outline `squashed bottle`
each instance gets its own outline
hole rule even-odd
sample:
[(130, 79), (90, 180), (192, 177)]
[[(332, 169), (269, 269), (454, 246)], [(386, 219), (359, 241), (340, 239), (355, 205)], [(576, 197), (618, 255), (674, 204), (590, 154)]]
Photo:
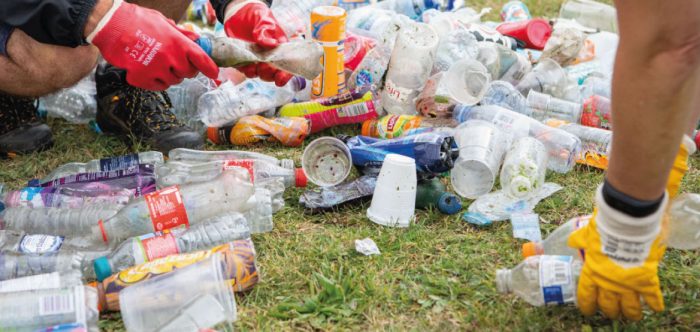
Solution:
[(261, 160), (290, 169), (294, 169), (294, 161), (290, 159), (278, 159), (274, 157), (260, 153), (248, 151), (229, 150), (217, 151), (206, 151), (181, 148), (170, 150), (169, 155), (169, 161), (178, 161), (186, 163), (195, 164), (212, 161), (250, 159)]
[(136, 166), (140, 164), (152, 164), (156, 165), (164, 163), (163, 153), (156, 151), (148, 151), (140, 153), (92, 160), (86, 163), (69, 163), (62, 165), (55, 169), (48, 175), (41, 180), (42, 183), (48, 182), (60, 178), (80, 173), (88, 173), (121, 170)]
[(582, 265), (580, 261), (574, 259), (570, 256), (557, 256), (541, 255), (527, 258), (513, 269), (499, 269), (496, 274), (496, 286), (500, 293), (505, 294), (512, 293), (534, 306), (570, 304), (575, 302), (577, 285)]
[(275, 164), (263, 160), (247, 159), (235, 159), (233, 160), (220, 160), (196, 164), (192, 163), (174, 162), (168, 162), (158, 170), (158, 183), (160, 187), (196, 182), (209, 181), (213, 179), (227, 169), (233, 167), (242, 167), (248, 169), (252, 180), (255, 184), (259, 180), (275, 178), (282, 178), (286, 187), (296, 186), (299, 187), (305, 187), (307, 183), (306, 175), (301, 168), (295, 169), (284, 168)]
[(228, 144), (247, 146), (259, 142), (278, 142), (283, 145), (293, 147), (300, 146), (311, 131), (310, 121), (302, 117), (291, 117), (267, 118), (257, 115), (243, 117), (238, 120), (235, 125), (216, 128), (208, 128), (207, 132), (207, 136), (210, 141), (216, 144)]

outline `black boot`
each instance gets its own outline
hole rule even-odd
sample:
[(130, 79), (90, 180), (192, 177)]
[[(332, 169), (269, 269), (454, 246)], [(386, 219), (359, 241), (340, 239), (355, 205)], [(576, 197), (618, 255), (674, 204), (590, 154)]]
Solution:
[(41, 122), (37, 116), (36, 99), (23, 97), (18, 97), (7, 95), (0, 93), (0, 155), (6, 156), (13, 154), (24, 154), (47, 149), (53, 145), (53, 141), (51, 129), (46, 124)]
[(97, 101), (98, 107), (96, 121), (99, 127), (103, 132), (116, 135), (122, 139), (129, 145), (132, 141), (132, 137), (151, 146), (155, 149), (165, 153), (174, 148), (184, 148), (199, 149), (203, 147), (204, 141), (202, 136), (179, 121), (172, 112), (172, 105), (166, 92), (155, 92), (133, 87), (126, 83), (126, 72), (110, 65), (100, 65), (96, 73)]

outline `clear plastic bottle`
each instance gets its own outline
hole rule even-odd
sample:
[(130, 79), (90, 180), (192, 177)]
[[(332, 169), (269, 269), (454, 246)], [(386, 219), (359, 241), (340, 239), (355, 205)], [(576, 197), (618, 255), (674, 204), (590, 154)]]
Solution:
[(542, 306), (550, 304), (569, 304), (575, 302), (578, 279), (581, 269), (581, 262), (574, 259), (570, 256), (556, 256), (542, 255), (527, 258), (513, 269), (499, 269), (496, 274), (496, 285), (499, 292), (505, 294), (513, 293), (533, 306)]
[(77, 270), (71, 270), (66, 272), (53, 272), (6, 280), (0, 282), (0, 293), (4, 293), (24, 291), (30, 290), (49, 289), (77, 286), (83, 285), (82, 274)]
[(122, 206), (108, 205), (88, 205), (83, 207), (75, 209), (65, 208), (41, 208), (19, 207), (9, 208), (3, 211), (0, 220), (2, 223), (3, 229), (23, 231), (35, 234), (43, 234), (74, 237), (79, 236), (89, 235), (93, 226), (100, 220), (107, 219), (115, 215)]
[(219, 214), (226, 212), (242, 211), (246, 203), (254, 193), (254, 188), (250, 180), (249, 173), (244, 169), (237, 167), (226, 171), (211, 181), (168, 187), (135, 200), (123, 208), (113, 217), (93, 224), (90, 240), (99, 243), (112, 243), (124, 240), (131, 237), (186, 225), (192, 226)]
[(405, 15), (414, 20), (418, 20), (422, 15), (423, 12), (429, 9), (436, 9), (440, 6), (440, 1), (426, 0), (385, 0), (371, 6), (375, 8), (394, 11), (396, 13)]
[(174, 185), (197, 182), (210, 181), (219, 175), (225, 170), (231, 167), (243, 167), (249, 169), (253, 182), (257, 184), (257, 180), (273, 178), (282, 178), (286, 187), (305, 187), (307, 182), (306, 176), (302, 168), (292, 169), (287, 169), (264, 160), (246, 159), (241, 159), (237, 160), (223, 160), (194, 164), (179, 162), (168, 162), (157, 171), (159, 188)]
[(307, 34), (307, 29), (310, 23), (310, 18), (311, 12), (315, 7), (332, 5), (336, 2), (333, 0), (272, 0), (271, 11), (287, 35), (290, 38), (300, 34)]
[(247, 221), (243, 215), (237, 212), (221, 214), (189, 228), (178, 228), (163, 232), (153, 233), (131, 238), (123, 242), (108, 255), (95, 259), (94, 264), (97, 280), (101, 281), (113, 274), (130, 267), (173, 254), (187, 253), (195, 251), (208, 249), (215, 246), (224, 244), (234, 240), (250, 238), (250, 231)]
[(46, 207), (63, 208), (69, 208), (73, 209), (82, 207), (89, 204), (125, 206), (135, 193), (131, 190), (127, 189), (118, 189), (107, 187), (98, 186), (93, 188), (45, 187), (26, 187), (16, 191), (12, 191), (5, 193), (0, 192), (0, 199), (4, 204), (6, 208), (17, 207), (42, 208)]
[(480, 102), (481, 105), (495, 105), (503, 107), (522, 114), (530, 116), (532, 111), (528, 107), (526, 98), (510, 83), (503, 81), (492, 81), (484, 96)]
[(532, 90), (530, 90), (527, 97), (527, 104), (531, 112), (533, 118), (542, 121), (551, 118), (559, 119), (571, 123), (579, 123), (581, 118), (582, 110), (582, 105), (577, 103), (570, 102), (565, 100), (553, 97), (549, 95)]
[(203, 133), (206, 128), (199, 119), (197, 112), (197, 106), (200, 97), (204, 94), (215, 89), (216, 85), (212, 80), (200, 73), (199, 75), (191, 79), (185, 79), (182, 83), (169, 87), (167, 92), (173, 106), (173, 112), (178, 119), (182, 121), (191, 128)]
[(290, 102), (294, 99), (296, 92), (304, 89), (306, 83), (303, 79), (295, 78), (290, 81), (286, 87), (277, 87), (272, 83), (264, 82), (258, 79), (249, 79), (235, 86), (230, 81), (223, 84), (219, 88), (203, 94), (198, 101), (198, 109), (202, 122), (211, 127), (220, 127), (234, 122), (244, 116), (253, 115), (281, 106)]
[(686, 193), (679, 196), (672, 201), (670, 209), (670, 219), (669, 226), (668, 245), (673, 248), (686, 250), (690, 250), (700, 248), (700, 194), (692, 193)]
[(76, 286), (48, 289), (32, 290), (3, 294), (0, 303), (0, 326), (6, 331), (50, 331), (49, 327), (66, 324), (78, 330), (87, 331), (99, 331), (97, 324), (99, 313), (97, 306), (98, 295), (94, 287)]
[(608, 130), (585, 126), (573, 123), (566, 123), (560, 120), (549, 119), (544, 122), (550, 126), (558, 128), (576, 136), (581, 140), (582, 146), (580, 153), (577, 157), (577, 162), (602, 169), (607, 169), (609, 157), (611, 152), (613, 132)]
[(587, 215), (573, 218), (560, 226), (547, 236), (543, 241), (537, 242), (532, 242), (524, 243), (522, 247), (522, 253), (524, 258), (539, 255), (558, 255), (571, 256), (576, 259), (580, 259), (580, 254), (577, 250), (568, 246), (567, 242), (570, 235), (574, 231), (587, 225), (591, 216)]
[(543, 144), (536, 139), (529, 137), (524, 137), (515, 141), (508, 152), (506, 154), (500, 176), (500, 182), (504, 192), (511, 197), (523, 199), (531, 196), (537, 193), (544, 184), (547, 164), (547, 152)]
[(79, 81), (75, 86), (57, 91), (57, 92), (44, 96), (39, 99), (39, 113), (52, 117), (62, 118), (71, 123), (80, 124), (86, 124), (95, 119), (97, 109), (95, 80), (94, 79), (94, 73), (91, 74)]
[(13, 252), (2, 252), (0, 255), (3, 259), (0, 271), (0, 280), (5, 280), (29, 276), (54, 272), (66, 272), (72, 270), (91, 271), (88, 267), (87, 260), (84, 255), (76, 251), (63, 250), (57, 253), (35, 254), (29, 254)]
[(156, 151), (148, 151), (140, 153), (99, 159), (95, 159), (85, 163), (68, 163), (60, 166), (55, 169), (48, 175), (41, 180), (42, 183), (75, 174), (81, 173), (85, 173), (120, 170), (139, 165), (140, 164), (151, 164), (158, 165), (164, 162), (163, 153)]
[(206, 151), (181, 148), (177, 148), (169, 151), (169, 161), (178, 161), (191, 164), (198, 164), (211, 161), (220, 161), (246, 159), (262, 160), (289, 169), (294, 169), (294, 161), (290, 159), (278, 159), (274, 157), (256, 152), (231, 150), (213, 151)]
[(548, 168), (556, 172), (565, 173), (571, 170), (575, 164), (575, 161), (581, 150), (581, 140), (574, 135), (560, 129), (550, 127), (534, 119), (522, 114), (495, 105), (477, 106), (469, 106), (457, 105), (454, 110), (454, 118), (459, 122), (464, 122), (472, 119), (483, 120), (492, 123), (505, 132), (510, 133), (514, 139), (522, 137), (529, 136), (537, 139), (544, 144), (548, 153)]

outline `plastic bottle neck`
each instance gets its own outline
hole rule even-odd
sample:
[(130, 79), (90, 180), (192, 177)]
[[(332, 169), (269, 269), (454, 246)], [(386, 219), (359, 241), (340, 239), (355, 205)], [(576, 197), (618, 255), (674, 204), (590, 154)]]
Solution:
[(498, 269), (496, 275), (496, 283), (497, 289), (500, 293), (504, 294), (508, 294), (512, 292), (512, 270), (508, 269)]

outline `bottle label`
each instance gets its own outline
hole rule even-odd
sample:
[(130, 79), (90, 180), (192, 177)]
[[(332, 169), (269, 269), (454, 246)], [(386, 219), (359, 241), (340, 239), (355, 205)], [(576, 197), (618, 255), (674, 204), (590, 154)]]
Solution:
[[(40, 187), (25, 187), (19, 191), (19, 198), (17, 204), (19, 206), (27, 206), (36, 208), (50, 206), (44, 200), (44, 195), (41, 194), (44, 188)], [(46, 194), (47, 198), (50, 195)]]
[(572, 256), (552, 256), (544, 255), (540, 257), (540, 285), (542, 289), (545, 304), (561, 304), (573, 302), (575, 295), (575, 286), (572, 277), (571, 269)]
[(581, 118), (581, 124), (585, 126), (600, 128), (608, 130), (612, 130), (611, 119), (611, 115), (609, 111), (609, 103), (601, 97), (594, 95), (584, 102)]
[(150, 215), (153, 225), (154, 231), (161, 231), (183, 225), (189, 228), (189, 223), (185, 207), (178, 186), (172, 186), (162, 190), (147, 194), (144, 198), (149, 210)]
[(360, 116), (367, 114), (376, 114), (376, 110), (374, 105), (374, 101), (366, 101), (358, 103), (348, 105), (338, 108), (337, 113), (338, 117), (343, 118), (355, 117)]
[(38, 235), (24, 235), (20, 241), (18, 247), (18, 251), (22, 253), (39, 254), (43, 254), (57, 252), (60, 248), (63, 242), (64, 238), (60, 236)]
[(513, 237), (523, 239), (530, 241), (537, 242), (542, 240), (538, 214), (525, 212), (518, 212), (511, 214), (510, 218), (513, 230)]
[(100, 171), (111, 171), (124, 169), (135, 166), (139, 164), (139, 158), (138, 154), (132, 154), (128, 155), (120, 156), (117, 157), (100, 159)]
[(143, 255), (142, 254), (143, 261), (138, 261), (135, 263), (139, 264), (163, 257), (179, 253), (179, 251), (175, 237), (168, 229), (162, 232), (158, 232), (141, 236), (138, 239)]
[(241, 159), (237, 160), (227, 160), (224, 164), (224, 165), (223, 169), (226, 170), (230, 169), (234, 167), (241, 167), (247, 169), (250, 175), (251, 181), (253, 184), (254, 182), (255, 173), (254, 170), (255, 160), (247, 159)]

